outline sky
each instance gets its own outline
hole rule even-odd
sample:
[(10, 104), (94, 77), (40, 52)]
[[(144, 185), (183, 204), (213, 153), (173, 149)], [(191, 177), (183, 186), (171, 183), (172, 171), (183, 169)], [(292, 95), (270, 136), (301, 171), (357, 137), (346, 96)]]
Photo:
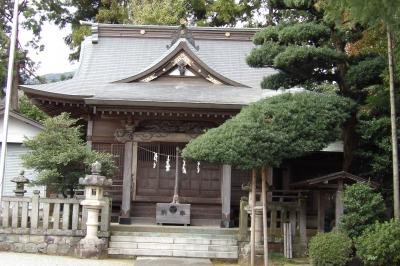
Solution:
[[(29, 55), (35, 62), (40, 63), (39, 67), (36, 73), (39, 75), (42, 75), (50, 73), (59, 73), (73, 71), (77, 69), (78, 63), (76, 62), (73, 63), (69, 62), (68, 58), (70, 51), (69, 47), (64, 43), (64, 37), (68, 35), (71, 30), (69, 26), (63, 29), (60, 29), (55, 25), (46, 22), (43, 26), (41, 44), (44, 44), (46, 46), (42, 52), (38, 52), (32, 49), (29, 49)], [(21, 43), (25, 43), (32, 37), (31, 33), (25, 30), (21, 29), (19, 34), (19, 38), (21, 41)]]

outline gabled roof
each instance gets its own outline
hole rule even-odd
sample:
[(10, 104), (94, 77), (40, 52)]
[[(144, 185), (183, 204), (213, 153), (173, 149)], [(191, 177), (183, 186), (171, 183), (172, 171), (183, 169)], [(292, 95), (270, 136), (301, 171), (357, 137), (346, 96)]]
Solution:
[(177, 65), (181, 61), (182, 61), (191, 68), (195, 70), (195, 73), (199, 75), (213, 83), (222, 84), (240, 87), (250, 87), (245, 85), (241, 84), (222, 75), (215, 71), (202, 61), (189, 47), (186, 39), (181, 38), (175, 42), (173, 46), (168, 50), (168, 54), (159, 58), (159, 59), (149, 66), (144, 70), (134, 76), (116, 81), (120, 83), (139, 82), (151, 78), (149, 81), (155, 79), (164, 73), (169, 71), (173, 67)]
[(378, 184), (369, 180), (363, 178), (349, 173), (344, 171), (339, 171), (341, 172), (337, 172), (322, 176), (316, 178), (308, 179), (303, 181), (292, 183), (289, 185), (292, 187), (310, 187), (322, 184), (327, 184), (333, 182), (337, 182), (338, 180), (342, 180), (346, 182), (359, 183), (365, 183), (370, 185), (374, 187), (378, 187)]
[[(48, 97), (65, 99), (80, 100), (88, 103), (100, 99), (105, 103), (112, 100), (114, 104), (118, 104), (115, 100), (123, 99), (125, 104), (140, 102), (151, 106), (153, 102), (158, 105), (175, 103), (192, 104), (199, 103), (217, 108), (222, 101), (224, 105), (246, 105), (274, 92), (261, 90), (260, 84), (263, 77), (272, 74), (274, 70), (267, 68), (250, 68), (246, 62), (246, 57), (254, 46), (250, 39), (258, 29), (215, 28), (189, 27), (196, 44), (197, 49), (184, 39), (180, 39), (171, 46), (172, 39), (180, 28), (175, 26), (144, 26), (93, 24), (93, 34), (82, 43), (80, 61), (80, 66), (71, 80), (53, 83), (37, 85), (22, 85), (22, 89), (31, 97)], [(184, 53), (195, 62), (197, 66), (208, 73), (213, 79), (223, 84), (219, 85), (211, 83), (203, 87), (191, 84), (183, 80), (174, 84), (168, 83), (151, 84), (153, 93), (149, 89), (149, 84), (145, 85), (139, 78), (147, 75), (163, 65), (168, 64), (167, 59), (179, 55), (179, 51)], [(223, 94), (224, 99), (219, 99), (212, 97), (213, 91), (218, 95)], [(183, 91), (186, 87), (190, 92), (190, 96)], [(180, 94), (171, 96), (178, 89)], [(223, 92), (216, 92), (219, 88)]]
[[(10, 110), (9, 115), (14, 118), (30, 125), (39, 129), (43, 129), (44, 128), (42, 124), (27, 117), (17, 112)], [(1, 108), (0, 111), (0, 118), (1, 122), (3, 120), (4, 112), (4, 108)]]

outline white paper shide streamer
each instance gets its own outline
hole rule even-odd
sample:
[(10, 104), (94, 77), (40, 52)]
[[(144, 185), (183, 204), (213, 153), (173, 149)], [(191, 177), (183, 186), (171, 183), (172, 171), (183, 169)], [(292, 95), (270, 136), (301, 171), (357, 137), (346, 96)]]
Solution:
[(200, 163), (198, 160), (197, 165), (197, 174), (201, 173), (200, 172)]
[(187, 161), (183, 160), (182, 169), (182, 173), (185, 174), (187, 173), (186, 168), (186, 162)]
[(156, 168), (158, 160), (158, 154), (156, 153), (154, 153), (153, 164), (153, 168)]
[(166, 162), (166, 166), (164, 167), (166, 167), (166, 171), (169, 172), (170, 170), (170, 157), (168, 154)]

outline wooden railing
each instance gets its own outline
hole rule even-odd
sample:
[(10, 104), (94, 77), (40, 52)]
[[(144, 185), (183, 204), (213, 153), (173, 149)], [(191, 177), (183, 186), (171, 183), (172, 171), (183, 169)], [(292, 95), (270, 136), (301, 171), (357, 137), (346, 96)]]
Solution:
[[(38, 194), (35, 194), (31, 197), (2, 197), (0, 227), (2, 229), (26, 229), (23, 231), (39, 231), (41, 230), (50, 232), (82, 235), (84, 230), (86, 230), (87, 210), (79, 204), (82, 199), (72, 198), (40, 198)], [(101, 210), (99, 218), (99, 228), (100, 232), (108, 232), (110, 223), (110, 200), (106, 196), (103, 200), (107, 203)]]

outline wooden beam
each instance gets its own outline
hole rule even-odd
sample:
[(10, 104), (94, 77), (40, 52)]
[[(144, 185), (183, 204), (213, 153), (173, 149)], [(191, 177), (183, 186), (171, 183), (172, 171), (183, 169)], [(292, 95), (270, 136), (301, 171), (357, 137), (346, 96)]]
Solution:
[(221, 223), (221, 227), (226, 228), (228, 228), (232, 226), (230, 218), (231, 212), (230, 214), (231, 208), (231, 166), (229, 165), (223, 165), (222, 168), (222, 177), (221, 194), (222, 206)]

